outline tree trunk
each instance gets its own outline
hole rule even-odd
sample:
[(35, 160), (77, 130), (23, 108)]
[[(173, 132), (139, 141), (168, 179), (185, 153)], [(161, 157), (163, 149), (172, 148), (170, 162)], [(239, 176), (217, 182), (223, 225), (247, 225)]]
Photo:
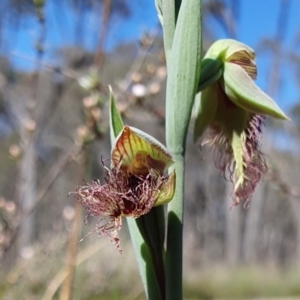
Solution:
[[(36, 156), (35, 141), (31, 134), (33, 133), (23, 132), (21, 134), (21, 140), (23, 152), (22, 155), (20, 169), (20, 178), (19, 201), (21, 214), (26, 214), (31, 208), (35, 202), (36, 184)], [(34, 236), (35, 220), (34, 211), (25, 218), (24, 222), (21, 227), (20, 235), (18, 241), (18, 247), (19, 251), (31, 245)]]

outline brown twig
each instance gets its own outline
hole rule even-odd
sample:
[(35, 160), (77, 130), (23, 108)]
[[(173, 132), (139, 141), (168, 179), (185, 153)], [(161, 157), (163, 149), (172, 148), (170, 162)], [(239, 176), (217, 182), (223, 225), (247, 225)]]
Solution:
[(95, 53), (94, 61), (94, 65), (98, 71), (99, 73), (101, 69), (103, 64), (104, 58), (103, 51), (104, 53), (104, 47), (106, 36), (108, 24), (108, 22), (110, 18), (111, 4), (111, 0), (104, 0), (102, 6), (102, 7), (101, 28), (99, 33), (99, 37), (97, 50)]
[(131, 76), (134, 72), (138, 72), (143, 64), (154, 42), (161, 30), (160, 26), (155, 32), (151, 35), (151, 38), (147, 44), (146, 47), (140, 48), (135, 60), (134, 61), (125, 76), (123, 80), (123, 83), (121, 89), (123, 92), (127, 92), (129, 88), (132, 83), (132, 76)]
[(77, 73), (77, 72), (72, 69), (66, 68), (65, 67), (63, 68), (54, 67), (44, 62), (38, 61), (38, 62), (34, 60), (34, 59), (23, 54), (18, 53), (16, 52), (12, 52), (11, 55), (33, 63), (33, 64), (37, 64), (41, 67), (48, 69), (54, 72), (56, 72), (64, 76), (73, 80), (78, 80), (80, 76)]
[[(66, 267), (67, 276), (61, 289), (59, 299), (62, 300), (68, 300), (72, 299), (72, 287), (74, 278), (76, 262), (78, 239), (80, 231), (82, 222), (82, 214), (83, 208), (78, 200), (75, 203), (75, 215), (69, 237), (68, 245), (67, 247), (66, 262), (65, 269)], [(78, 182), (82, 180), (85, 176), (87, 167), (89, 150), (85, 146), (81, 152), (81, 159), (80, 170), (78, 176)]]

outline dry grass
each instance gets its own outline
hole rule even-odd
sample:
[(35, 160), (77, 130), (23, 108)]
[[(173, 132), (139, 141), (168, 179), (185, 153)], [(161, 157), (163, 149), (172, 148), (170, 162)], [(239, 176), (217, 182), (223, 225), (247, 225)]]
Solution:
[[(265, 300), (300, 300), (300, 272), (294, 267), (279, 269), (275, 267), (258, 266), (242, 267), (235, 269), (224, 267), (196, 268), (191, 264), (186, 264), (184, 278), (185, 282), (184, 293), (185, 300), (213, 299), (218, 300), (238, 299)], [(131, 244), (126, 242), (126, 237), (121, 237), (121, 245), (123, 249), (123, 257), (119, 253), (107, 239), (97, 240), (96, 236), (91, 235), (84, 242), (79, 244), (79, 249), (78, 261), (74, 287), (73, 300), (141, 300), (145, 299), (142, 284), (138, 272)], [(36, 254), (30, 259), (18, 262), (12, 271), (1, 275), (2, 280), (0, 284), (0, 298), (4, 300), (41, 300), (49, 288), (59, 289), (63, 278), (58, 274), (63, 274), (63, 262), (65, 255), (65, 243), (61, 237), (47, 244), (46, 248), (40, 245), (36, 247)], [(99, 242), (99, 250), (90, 252), (90, 256), (85, 254), (90, 246)], [(58, 293), (53, 290), (49, 294), (53, 293), (53, 299), (57, 299)]]

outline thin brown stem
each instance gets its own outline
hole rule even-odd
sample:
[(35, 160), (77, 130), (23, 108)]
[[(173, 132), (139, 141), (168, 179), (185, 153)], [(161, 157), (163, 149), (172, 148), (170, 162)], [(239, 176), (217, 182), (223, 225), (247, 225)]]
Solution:
[[(66, 262), (65, 269), (66, 267), (67, 276), (61, 289), (59, 299), (62, 300), (68, 300), (72, 299), (73, 284), (75, 272), (76, 264), (77, 253), (77, 249), (79, 237), (82, 221), (82, 214), (83, 208), (79, 201), (75, 201), (75, 216), (73, 220), (72, 228), (70, 231), (69, 239), (67, 249)], [(81, 181), (84, 177), (86, 173), (86, 167), (88, 159), (88, 148), (83, 148), (81, 154), (81, 161), (78, 181)]]
[(102, 6), (101, 27), (99, 35), (98, 48), (95, 54), (94, 61), (94, 65), (100, 73), (103, 64), (104, 58), (104, 47), (107, 31), (108, 24), (110, 16), (111, 6), (111, 0), (104, 0)]

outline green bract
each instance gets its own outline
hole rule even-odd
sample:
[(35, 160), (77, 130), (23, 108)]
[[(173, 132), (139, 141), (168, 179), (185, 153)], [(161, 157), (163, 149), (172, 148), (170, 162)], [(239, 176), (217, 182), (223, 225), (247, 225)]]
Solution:
[(196, 101), (197, 113), (194, 132), (194, 139), (198, 140), (203, 134), (201, 144), (212, 144), (215, 148), (215, 163), (224, 175), (229, 177), (234, 184), (234, 203), (238, 204), (240, 200), (248, 201), (261, 177), (267, 170), (264, 157), (259, 148), (259, 143), (264, 116), (268, 116), (285, 120), (289, 119), (271, 98), (255, 85), (254, 80), (257, 74), (254, 51), (246, 45), (231, 39), (226, 39), (215, 42), (207, 52), (202, 63), (203, 67), (199, 87), (201, 93)]

